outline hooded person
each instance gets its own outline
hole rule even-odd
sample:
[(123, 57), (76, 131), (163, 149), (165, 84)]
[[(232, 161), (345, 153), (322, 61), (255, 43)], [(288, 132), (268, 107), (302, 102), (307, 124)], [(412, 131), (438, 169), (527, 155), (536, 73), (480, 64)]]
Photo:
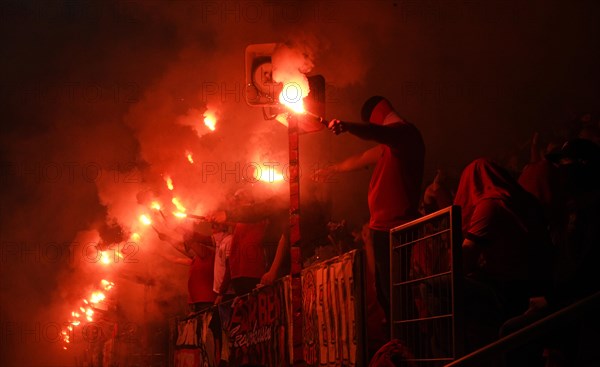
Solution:
[(471, 351), (496, 339), (501, 325), (507, 320), (526, 311), (531, 298), (546, 295), (550, 288), (552, 273), (552, 248), (541, 205), (534, 196), (524, 190), (507, 171), (489, 159), (481, 158), (472, 162), (463, 170), (454, 203), (461, 207), (463, 240), (462, 249), (463, 270), (465, 275), (464, 291), (465, 297), (466, 333), (466, 349)]
[(369, 226), (373, 240), (376, 269), (376, 284), (378, 298), (389, 321), (390, 309), (390, 251), (389, 242), (391, 229), (419, 217), (419, 203), (424, 167), (425, 146), (420, 131), (412, 124), (400, 117), (386, 98), (374, 95), (363, 104), (361, 112), (362, 123), (341, 121), (336, 119), (329, 121), (328, 128), (337, 135), (346, 132), (365, 140), (373, 141), (379, 144), (364, 152), (348, 158), (327, 168), (318, 172), (318, 174), (327, 174), (351, 171), (374, 165), (368, 192), (368, 202), (370, 214)]

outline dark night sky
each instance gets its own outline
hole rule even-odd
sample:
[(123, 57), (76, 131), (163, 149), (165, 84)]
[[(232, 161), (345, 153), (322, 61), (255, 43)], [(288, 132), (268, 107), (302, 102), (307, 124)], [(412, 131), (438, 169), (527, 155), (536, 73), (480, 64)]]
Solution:
[[(310, 52), (314, 66), (310, 74), (322, 74), (327, 80), (326, 116), (357, 121), (363, 100), (376, 93), (389, 97), (401, 115), (421, 128), (427, 147), (426, 182), (439, 166), (457, 174), (465, 164), (477, 157), (489, 156), (504, 160), (511, 154), (521, 151), (534, 131), (550, 134), (581, 113), (597, 111), (600, 98), (599, 4), (595, 1), (468, 1), (464, 0), (390, 1), (56, 1), (6, 1), (0, 5), (2, 92), (0, 234), (0, 339), (1, 366), (73, 366), (75, 352), (64, 352), (51, 327), (64, 322), (74, 303), (99, 276), (94, 264), (84, 259), (72, 243), (111, 242), (136, 230), (138, 216), (147, 204), (145, 197), (167, 198), (163, 175), (172, 174), (178, 194), (197, 212), (214, 210), (225, 193), (238, 185), (233, 175), (223, 180), (202, 180), (201, 166), (271, 161), (286, 164), (287, 129), (273, 121), (264, 121), (260, 109), (248, 106), (244, 99), (244, 48), (250, 44), (290, 41)], [(120, 303), (134, 323), (164, 318), (181, 309), (163, 304), (185, 289), (185, 269), (175, 269), (153, 255), (162, 250), (150, 230), (139, 244), (141, 262), (122, 271), (160, 280), (152, 289), (144, 317), (140, 317), (140, 278), (121, 279)], [(332, 203), (331, 219), (358, 223), (367, 218), (366, 191), (370, 172), (366, 170), (337, 177), (334, 183), (311, 186), (305, 198), (328, 196)], [(351, 136), (335, 136), (325, 131), (302, 136), (302, 165), (305, 181), (315, 166), (337, 161), (372, 145)], [(208, 104), (220, 113), (216, 133), (203, 128), (193, 129)], [(194, 152), (194, 166), (186, 161), (184, 151)]]

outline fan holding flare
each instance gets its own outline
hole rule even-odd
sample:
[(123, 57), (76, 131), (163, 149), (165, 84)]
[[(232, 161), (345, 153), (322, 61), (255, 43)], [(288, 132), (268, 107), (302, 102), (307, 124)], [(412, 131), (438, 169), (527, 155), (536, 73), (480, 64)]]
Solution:
[(418, 207), (421, 185), (423, 178), (425, 147), (421, 134), (415, 126), (400, 117), (386, 98), (379, 96), (373, 96), (364, 103), (361, 112), (362, 123), (354, 122), (347, 122), (336, 119), (331, 120), (327, 127), (336, 135), (347, 132), (360, 138), (378, 143), (375, 147), (321, 170), (317, 171), (317, 178), (339, 172), (358, 170), (370, 165), (375, 165), (369, 186), (368, 199), (370, 214), (369, 226), (373, 243), (376, 268), (376, 283), (378, 299), (385, 311), (388, 321), (390, 304), (389, 293), (390, 289), (389, 236), (390, 229), (419, 217)]

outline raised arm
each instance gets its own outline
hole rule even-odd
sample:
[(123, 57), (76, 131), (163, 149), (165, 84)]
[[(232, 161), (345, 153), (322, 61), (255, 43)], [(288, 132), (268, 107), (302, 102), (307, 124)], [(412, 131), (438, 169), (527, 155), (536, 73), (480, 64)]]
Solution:
[[(186, 250), (183, 244), (183, 241), (177, 240), (174, 238), (166, 234), (157, 231), (157, 235), (160, 240), (168, 243), (176, 250), (187, 257), (190, 257), (190, 254)], [(170, 260), (172, 259), (167, 259)]]
[(273, 197), (266, 200), (248, 205), (241, 206), (225, 211), (217, 211), (210, 216), (210, 219), (218, 223), (223, 223), (227, 221), (231, 222), (252, 223), (263, 220), (271, 216), (278, 211), (286, 208), (288, 204), (283, 200), (277, 197)]
[(179, 256), (176, 256), (158, 251), (157, 254), (167, 260), (173, 263), (183, 265), (191, 265), (192, 261), (192, 259), (188, 257), (184, 258)]
[(263, 275), (261, 279), (261, 284), (266, 285), (271, 285), (277, 277), (280, 268), (285, 258), (289, 251), (289, 242), (284, 234), (282, 234), (279, 240), (274, 260), (268, 272)]
[(360, 138), (366, 140), (374, 141), (378, 143), (392, 146), (402, 139), (407, 134), (411, 134), (417, 129), (412, 125), (405, 122), (400, 122), (387, 125), (380, 125), (369, 123), (348, 122), (335, 119), (329, 122), (328, 128), (337, 135), (347, 132)]

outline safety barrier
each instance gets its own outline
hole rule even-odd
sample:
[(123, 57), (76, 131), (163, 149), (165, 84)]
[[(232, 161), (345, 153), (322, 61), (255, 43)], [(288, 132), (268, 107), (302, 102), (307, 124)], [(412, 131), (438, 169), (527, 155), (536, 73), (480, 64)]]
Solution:
[(416, 366), (439, 367), (461, 356), (463, 351), (461, 296), (461, 240), (460, 207), (452, 206), (392, 229), (390, 239), (391, 284), (390, 288), (391, 308), (391, 338), (400, 340), (412, 354), (408, 359)]
[(290, 276), (277, 280), (272, 286), (261, 287), (246, 295), (241, 296), (182, 319), (174, 320), (171, 330), (172, 356), (171, 361), (175, 367), (217, 366), (218, 359), (227, 359), (231, 367), (248, 364), (266, 366), (290, 366), (299, 359), (291, 354), (299, 350), (293, 346), (294, 333), (301, 333), (303, 342), (301, 349), (302, 366), (366, 366), (364, 323), (364, 279), (362, 252), (355, 250), (329, 260), (315, 264), (302, 270), (302, 330), (292, 330), (293, 309), (291, 293), (294, 279)]

